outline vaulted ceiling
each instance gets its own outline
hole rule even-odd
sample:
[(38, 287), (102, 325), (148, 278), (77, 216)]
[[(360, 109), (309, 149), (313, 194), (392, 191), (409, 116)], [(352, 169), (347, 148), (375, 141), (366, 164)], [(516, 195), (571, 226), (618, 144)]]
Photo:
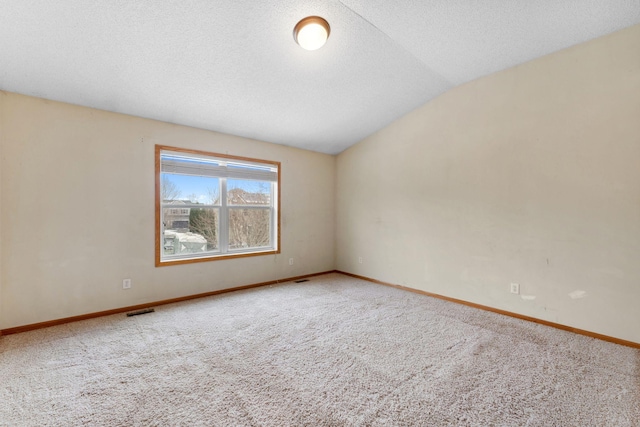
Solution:
[[(0, 0), (0, 89), (60, 101), (248, 137), (331, 154), (338, 153), (405, 114), (457, 85), (632, 25), (640, 23), (640, 0), (345, 0), (337, 1), (285, 0)], [(298, 21), (308, 15), (321, 15), (331, 24), (331, 34), (326, 46), (316, 51), (305, 51), (295, 43), (291, 32)]]

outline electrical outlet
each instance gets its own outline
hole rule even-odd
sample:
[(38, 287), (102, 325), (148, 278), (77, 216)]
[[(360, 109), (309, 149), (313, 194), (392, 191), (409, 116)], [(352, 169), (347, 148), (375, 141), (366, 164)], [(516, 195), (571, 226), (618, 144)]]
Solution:
[(361, 257), (358, 258), (358, 263), (361, 264), (363, 263), (363, 258)]
[(294, 258), (289, 258), (289, 265), (293, 265), (294, 263)]
[(132, 283), (131, 279), (123, 279), (122, 284), (123, 289), (130, 289), (132, 285)]
[(510, 292), (514, 294), (519, 294), (519, 284), (517, 283), (511, 283), (510, 286)]

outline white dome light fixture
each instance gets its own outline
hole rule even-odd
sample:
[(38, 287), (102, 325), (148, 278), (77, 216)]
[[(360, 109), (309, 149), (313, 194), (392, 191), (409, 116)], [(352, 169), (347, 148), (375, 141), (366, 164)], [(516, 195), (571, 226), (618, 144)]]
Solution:
[(317, 16), (311, 16), (305, 18), (298, 22), (294, 28), (294, 39), (304, 49), (312, 51), (321, 48), (326, 42), (330, 33), (330, 26), (326, 20)]

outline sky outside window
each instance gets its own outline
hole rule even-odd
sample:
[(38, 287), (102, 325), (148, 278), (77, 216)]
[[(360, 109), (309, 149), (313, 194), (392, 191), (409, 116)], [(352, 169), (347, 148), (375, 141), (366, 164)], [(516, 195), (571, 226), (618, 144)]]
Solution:
[[(161, 174), (162, 181), (167, 180), (175, 184), (180, 193), (174, 199), (183, 200), (188, 200), (199, 203), (211, 203), (211, 194), (220, 194), (220, 182), (219, 178), (213, 177), (200, 176), (165, 173)], [(250, 193), (265, 193), (264, 181), (258, 181), (243, 179), (234, 179), (228, 178), (227, 182), (228, 188), (240, 188)]]

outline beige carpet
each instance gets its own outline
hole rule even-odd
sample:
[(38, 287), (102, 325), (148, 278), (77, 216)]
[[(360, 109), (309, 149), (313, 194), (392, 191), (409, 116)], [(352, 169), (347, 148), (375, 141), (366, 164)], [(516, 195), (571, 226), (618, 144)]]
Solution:
[(131, 318), (117, 315), (0, 338), (0, 426), (493, 426), (640, 426), (640, 351), (530, 323), (331, 273), (301, 284), (287, 283), (155, 308), (157, 312)]

